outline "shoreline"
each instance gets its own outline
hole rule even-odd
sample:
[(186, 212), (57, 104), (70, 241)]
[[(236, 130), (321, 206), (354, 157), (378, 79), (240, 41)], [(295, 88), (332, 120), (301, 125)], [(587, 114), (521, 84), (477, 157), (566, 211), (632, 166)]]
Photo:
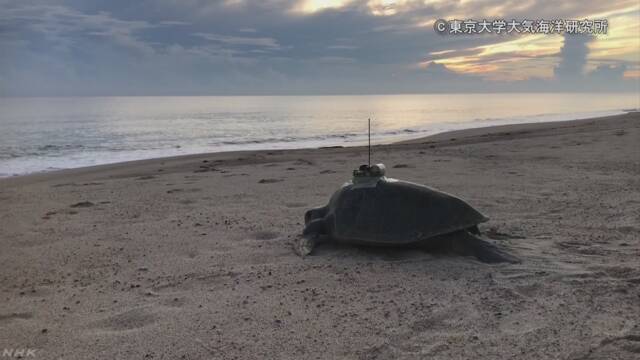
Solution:
[[(559, 128), (570, 128), (595, 121), (604, 121), (617, 119), (640, 113), (633, 110), (622, 110), (626, 113), (615, 115), (580, 119), (495, 125), (447, 131), (426, 136), (389, 143), (371, 145), (374, 150), (381, 147), (391, 147), (423, 143), (435, 143), (439, 146), (446, 146), (446, 141), (456, 137), (456, 144), (471, 143), (495, 140), (505, 133), (527, 135), (531, 132), (539, 132), (543, 134), (545, 130), (552, 131)], [(4, 177), (0, 177), (0, 183), (11, 183), (11, 180), (27, 181), (31, 179), (35, 181), (44, 178), (91, 173), (95, 172), (113, 170), (123, 167), (129, 167), (137, 165), (143, 167), (165, 162), (173, 163), (177, 161), (196, 161), (211, 157), (246, 156), (255, 156), (259, 154), (287, 152), (293, 154), (307, 151), (333, 149), (352, 149), (356, 150), (365, 148), (364, 144), (351, 146), (334, 146), (282, 149), (264, 149), (211, 152), (152, 158), (103, 164), (73, 168), (37, 172)]]

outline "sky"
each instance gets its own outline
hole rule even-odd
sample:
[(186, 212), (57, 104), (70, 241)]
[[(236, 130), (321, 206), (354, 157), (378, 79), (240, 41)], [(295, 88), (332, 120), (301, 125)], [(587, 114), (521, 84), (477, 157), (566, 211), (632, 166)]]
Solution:
[[(155, 95), (256, 95), (418, 93), (640, 91), (640, 2), (636, 0), (479, 0), (208, 0), (51, 0), (47, 1), (0, 0), (0, 96)], [(608, 33), (593, 36), (557, 34), (487, 34), (453, 35), (435, 33), (433, 25), (437, 19), (488, 19), (608, 19)]]

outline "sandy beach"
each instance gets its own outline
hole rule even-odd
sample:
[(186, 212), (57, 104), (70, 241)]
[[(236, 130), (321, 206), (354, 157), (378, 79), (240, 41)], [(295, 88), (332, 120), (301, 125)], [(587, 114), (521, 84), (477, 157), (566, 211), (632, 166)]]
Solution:
[(302, 231), (305, 210), (326, 203), (333, 192), (351, 177), (351, 171), (366, 160), (366, 147), (234, 152), (149, 160), (0, 179), (0, 297), (0, 349), (34, 349), (36, 359), (586, 359), (640, 359), (640, 112), (611, 117), (563, 122), (514, 125), (451, 132), (397, 144), (374, 146), (373, 161), (385, 163), (389, 177), (425, 184), (461, 197), (492, 219), (480, 227), (484, 237), (523, 261), (518, 264), (484, 264), (472, 258), (431, 254), (413, 249), (376, 249), (325, 244), (303, 260), (292, 251), (292, 243)]

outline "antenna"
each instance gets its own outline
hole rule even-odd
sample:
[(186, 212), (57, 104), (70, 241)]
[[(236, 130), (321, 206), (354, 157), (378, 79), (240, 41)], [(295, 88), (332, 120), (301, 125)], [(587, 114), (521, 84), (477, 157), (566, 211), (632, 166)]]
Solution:
[(368, 166), (371, 167), (371, 120), (369, 117), (368, 122)]

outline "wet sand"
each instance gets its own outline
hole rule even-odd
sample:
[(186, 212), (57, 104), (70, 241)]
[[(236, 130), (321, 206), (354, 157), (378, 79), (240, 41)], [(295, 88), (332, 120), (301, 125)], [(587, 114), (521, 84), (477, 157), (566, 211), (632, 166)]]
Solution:
[(480, 227), (483, 237), (522, 259), (522, 263), (489, 265), (470, 258), (430, 254), (414, 249), (372, 249), (329, 244), (319, 247), (314, 255), (303, 259), (294, 254), (291, 244), (302, 230), (304, 210), (326, 203), (329, 197), (367, 157), (365, 147), (223, 153), (159, 159), (0, 179), (0, 297), (0, 349), (34, 348), (38, 359), (223, 359), (268, 358), (421, 359), (425, 358), (636, 359), (640, 357), (640, 114), (632, 113), (614, 117), (542, 124), (515, 125), (452, 132), (398, 144), (374, 147), (374, 161), (387, 164), (388, 176), (421, 183), (458, 195), (492, 219)]

